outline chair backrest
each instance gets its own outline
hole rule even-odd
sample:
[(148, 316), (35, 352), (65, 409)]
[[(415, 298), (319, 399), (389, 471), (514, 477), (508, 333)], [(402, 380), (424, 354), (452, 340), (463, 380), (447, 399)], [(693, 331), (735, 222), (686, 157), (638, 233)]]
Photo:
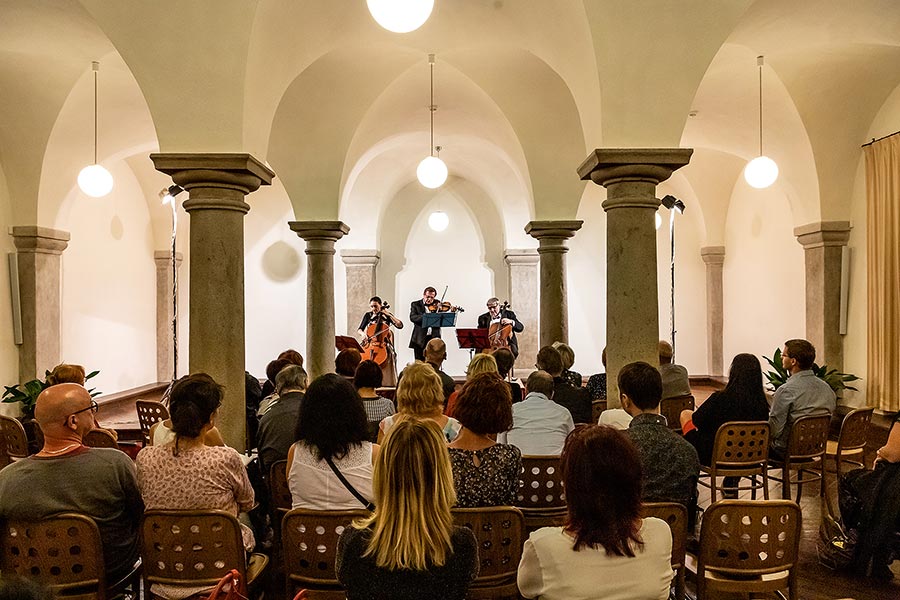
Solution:
[(118, 445), (114, 436), (106, 430), (100, 429), (92, 429), (84, 436), (83, 441), (84, 445), (97, 448), (111, 448), (118, 449)]
[(340, 583), (336, 580), (335, 567), (338, 537), (353, 520), (368, 516), (369, 512), (362, 510), (322, 511), (302, 509), (293, 509), (285, 515), (282, 524), (282, 543), (284, 558), (284, 571), (289, 586), (288, 595), (293, 592), (292, 587), (340, 588)]
[(459, 508), (452, 509), (455, 525), (469, 528), (474, 534), (478, 543), (478, 551), (480, 566), (479, 574), (473, 585), (480, 587), (499, 585), (515, 581), (525, 539), (525, 522), (523, 514), (517, 508), (506, 506), (499, 507)]
[(135, 406), (143, 439), (145, 445), (150, 445), (150, 429), (154, 423), (168, 419), (170, 415), (166, 406), (160, 402), (144, 400), (136, 400)]
[(146, 510), (142, 524), (142, 545), (143, 575), (146, 590), (153, 583), (160, 583), (176, 586), (215, 586), (222, 577), (232, 569), (237, 569), (243, 587), (246, 583), (246, 562), (240, 526), (235, 516), (224, 511), (216, 510)]
[(764, 465), (768, 458), (770, 427), (767, 421), (734, 421), (725, 423), (717, 429), (711, 463), (716, 466), (727, 468), (736, 468), (755, 465)]
[(759, 575), (778, 572), (794, 567), (798, 559), (802, 517), (799, 505), (791, 500), (723, 500), (713, 504), (705, 511), (701, 526), (698, 560), (698, 578), (703, 570), (711, 568), (726, 574)]
[(101, 539), (98, 527), (89, 516), (71, 513), (64, 513), (37, 521), (5, 520), (2, 525), (2, 543), (0, 547), (0, 570), (5, 574), (15, 573), (20, 576), (41, 581), (50, 586), (62, 599), (67, 592), (76, 592), (102, 600), (106, 598), (105, 571)]
[(683, 504), (668, 502), (643, 503), (643, 517), (656, 517), (666, 522), (670, 528), (673, 540), (671, 558), (672, 569), (679, 569), (685, 565), (686, 549), (688, 533), (688, 510)]
[(2, 446), (5, 454), (10, 460), (27, 457), (29, 455), (28, 442), (25, 430), (22, 424), (17, 419), (0, 414), (0, 446)]
[(839, 451), (852, 450), (865, 447), (868, 440), (867, 438), (868, 430), (874, 408), (863, 408), (855, 409), (846, 414), (842, 422), (838, 442)]
[(291, 509), (292, 505), (292, 496), (288, 484), (286, 472), (287, 460), (280, 460), (273, 463), (269, 470), (268, 479), (269, 489), (272, 507), (285, 513)]
[(523, 508), (532, 508), (536, 509), (565, 507), (566, 503), (559, 456), (522, 456), (522, 467), (517, 495), (516, 506)]
[(694, 410), (695, 404), (693, 395), (689, 395), (677, 396), (669, 398), (663, 399), (660, 404), (660, 414), (666, 418), (669, 429), (681, 430), (680, 417), (682, 410)]
[(607, 409), (609, 403), (604, 399), (599, 400), (592, 400), (592, 423), (597, 424), (599, 421), (600, 415), (603, 411)]
[(798, 418), (791, 426), (787, 452), (792, 462), (808, 461), (816, 457), (824, 457), (826, 450), (831, 418), (830, 413), (824, 412), (820, 414), (808, 415)]

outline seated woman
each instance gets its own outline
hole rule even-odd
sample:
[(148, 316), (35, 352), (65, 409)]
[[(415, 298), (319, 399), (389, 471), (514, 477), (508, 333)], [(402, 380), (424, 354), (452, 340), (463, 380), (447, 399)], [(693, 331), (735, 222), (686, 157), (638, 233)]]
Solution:
[[(511, 351), (507, 348), (498, 348), (491, 354), (495, 359), (500, 377), (506, 381), (514, 365), (515, 357)], [(522, 388), (519, 382), (511, 380), (506, 382), (510, 388), (513, 403), (521, 402), (524, 398)]]
[(371, 360), (364, 360), (358, 365), (354, 378), (354, 385), (363, 403), (368, 423), (367, 428), (369, 440), (373, 442), (377, 440), (378, 426), (382, 419), (397, 412), (392, 401), (377, 394), (376, 389), (382, 385), (383, 379), (383, 372), (381, 367), (375, 362)]
[(418, 361), (407, 366), (403, 371), (396, 393), (396, 398), (398, 413), (387, 417), (381, 421), (379, 427), (378, 442), (382, 443), (385, 436), (394, 424), (403, 418), (409, 417), (434, 420), (442, 430), (448, 443), (458, 435), (461, 425), (456, 419), (443, 414), (443, 390), (441, 380), (431, 365)]
[(327, 374), (319, 377), (309, 385), (298, 416), (295, 433), (296, 442), (290, 448), (287, 459), (287, 478), (292, 497), (292, 507), (320, 510), (358, 509), (366, 507), (373, 497), (372, 488), (373, 464), (380, 448), (367, 440), (366, 417), (362, 403), (354, 387), (341, 375)]
[(468, 528), (454, 526), (451, 508), (455, 500), (450, 463), (443, 432), (433, 420), (408, 418), (400, 421), (392, 428), (376, 461), (374, 472), (375, 511), (371, 516), (346, 528), (339, 539), (336, 566), (337, 578), (345, 588), (348, 600), (375, 598), (391, 598), (395, 600), (438, 598), (446, 600), (463, 600), (478, 571), (477, 541)]
[(672, 539), (668, 524), (656, 518), (641, 518), (641, 492), (642, 468), (637, 450), (623, 433), (605, 426), (583, 425), (575, 429), (567, 438), (560, 462), (568, 503), (568, 513), (565, 526), (544, 528), (532, 533), (525, 543), (517, 577), (519, 590), (525, 598), (539, 598), (543, 600), (610, 598), (621, 600), (667, 599), (673, 573), (670, 562)]
[[(496, 360), (492, 355), (484, 353), (479, 353), (474, 356), (470, 362), (466, 370), (466, 381), (470, 380), (475, 376), (482, 373), (499, 373), (498, 366)], [(456, 404), (460, 391), (454, 391), (448, 399), (444, 413), (451, 417), (455, 417)]]
[(604, 368), (604, 372), (591, 375), (586, 386), (592, 402), (594, 401), (607, 399), (607, 376), (606, 372), (607, 360), (607, 350), (605, 346), (600, 357)]
[(515, 502), (519, 481), (519, 474), (522, 464), (520, 450), (515, 446), (496, 443), (496, 434), (510, 430), (513, 424), (511, 395), (507, 383), (494, 373), (482, 373), (470, 379), (461, 390), (456, 407), (456, 415), (462, 426), (458, 436), (449, 446), (450, 455), (458, 507), (471, 507), (511, 505)]
[(733, 360), (730, 368), (728, 382), (724, 390), (713, 393), (696, 411), (685, 410), (681, 413), (680, 420), (685, 439), (697, 449), (701, 464), (710, 466), (716, 434), (720, 426), (729, 421), (768, 421), (769, 409), (762, 381), (762, 372), (760, 363), (757, 357), (751, 354), (738, 354)]
[(575, 359), (575, 354), (573, 349), (567, 344), (557, 341), (551, 345), (558, 351), (562, 359), (563, 370), (560, 376), (567, 382), (574, 387), (579, 388), (583, 387), (583, 379), (581, 374), (570, 369), (574, 365)]

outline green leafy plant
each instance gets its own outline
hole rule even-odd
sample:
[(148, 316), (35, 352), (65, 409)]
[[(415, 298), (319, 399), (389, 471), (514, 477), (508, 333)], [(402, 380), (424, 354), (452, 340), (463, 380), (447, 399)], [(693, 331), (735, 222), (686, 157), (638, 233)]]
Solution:
[[(7, 403), (11, 403), (20, 402), (23, 415), (27, 418), (33, 418), (34, 414), (34, 408), (38, 397), (43, 390), (51, 385), (47, 383), (47, 379), (50, 375), (50, 371), (45, 371), (45, 376), (43, 380), (39, 379), (35, 379), (24, 383), (11, 386), (4, 386), (5, 390), (2, 396), (2, 402)], [(85, 376), (85, 382), (98, 374), (100, 371), (94, 371)], [(93, 388), (88, 390), (92, 398), (100, 394)]]
[[(812, 369), (813, 373), (819, 378), (826, 382), (836, 394), (845, 389), (856, 391), (858, 389), (847, 384), (862, 379), (853, 374), (839, 372), (837, 369), (830, 369), (825, 365), (819, 366), (814, 363)], [(783, 366), (781, 349), (776, 349), (772, 358), (763, 356), (773, 370), (764, 373), (772, 390), (776, 390), (787, 381), (790, 374)]]

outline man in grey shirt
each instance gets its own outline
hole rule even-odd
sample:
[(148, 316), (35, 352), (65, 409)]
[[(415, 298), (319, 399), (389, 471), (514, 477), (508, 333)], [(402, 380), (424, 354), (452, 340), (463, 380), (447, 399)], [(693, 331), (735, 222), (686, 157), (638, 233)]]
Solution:
[(660, 364), (658, 368), (662, 379), (662, 399), (684, 396), (692, 394), (689, 381), (688, 372), (684, 366), (672, 363), (674, 353), (671, 344), (665, 340), (660, 340), (658, 346), (658, 355)]
[(836, 403), (835, 393), (827, 383), (815, 376), (812, 369), (816, 354), (815, 348), (809, 341), (802, 339), (791, 339), (786, 342), (782, 351), (782, 365), (790, 374), (788, 380), (776, 390), (770, 410), (769, 420), (770, 428), (770, 456), (779, 460), (783, 458), (788, 444), (792, 424), (800, 417), (816, 413), (833, 413)]
[(523, 401), (513, 404), (513, 426), (511, 430), (498, 435), (497, 443), (509, 443), (519, 448), (523, 455), (557, 455), (561, 454), (567, 435), (574, 429), (574, 424), (569, 410), (553, 401), (554, 387), (554, 379), (548, 372), (538, 370), (532, 373), (526, 383), (526, 396)]

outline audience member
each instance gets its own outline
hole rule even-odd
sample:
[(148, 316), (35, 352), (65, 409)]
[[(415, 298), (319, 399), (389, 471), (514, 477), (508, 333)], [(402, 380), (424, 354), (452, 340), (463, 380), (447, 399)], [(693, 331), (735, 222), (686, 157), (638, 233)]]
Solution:
[(624, 408), (613, 408), (602, 411), (598, 420), (598, 424), (608, 426), (618, 430), (627, 430), (629, 427), (633, 418)]
[(496, 373), (487, 372), (473, 376), (463, 387), (457, 400), (456, 415), (462, 426), (457, 438), (449, 445), (449, 449), (458, 507), (469, 507), (511, 505), (515, 502), (521, 467), (521, 451), (515, 446), (495, 443), (496, 434), (509, 430), (513, 426), (512, 403), (509, 387)]
[(575, 355), (574, 351), (569, 345), (559, 341), (555, 341), (552, 345), (559, 353), (561, 358), (563, 369), (561, 377), (574, 387), (579, 388), (583, 387), (583, 379), (581, 374), (572, 370), (575, 360)]
[(568, 515), (564, 526), (543, 528), (531, 534), (525, 543), (518, 571), (518, 587), (523, 597), (547, 600), (574, 600), (602, 598), (629, 600), (667, 599), (673, 573), (670, 562), (672, 539), (668, 524), (656, 518), (641, 518), (641, 462), (634, 447), (623, 434), (605, 426), (588, 425), (579, 427), (567, 439), (560, 466), (566, 490)]
[(586, 386), (589, 396), (592, 401), (603, 400), (607, 400), (607, 375), (606, 371), (607, 363), (607, 350), (605, 346), (601, 355), (601, 361), (605, 372), (595, 374), (590, 377)]
[(443, 432), (434, 421), (410, 418), (399, 421), (392, 429), (375, 463), (374, 476), (375, 511), (371, 516), (345, 529), (338, 542), (336, 573), (350, 600), (374, 598), (391, 598), (395, 600), (417, 600), (423, 598), (440, 598), (446, 600), (463, 600), (479, 569), (477, 543), (471, 529), (455, 526), (451, 511), (455, 498), (450, 462)]
[(800, 417), (817, 413), (833, 413), (836, 405), (836, 395), (827, 383), (817, 377), (812, 370), (817, 351), (809, 341), (802, 339), (792, 339), (785, 342), (782, 352), (782, 366), (790, 374), (787, 380), (775, 391), (769, 415), (770, 433), (770, 458), (783, 459), (788, 443), (792, 424)]
[(498, 436), (498, 442), (511, 444), (517, 447), (523, 455), (559, 455), (562, 451), (566, 436), (575, 428), (569, 410), (551, 401), (554, 394), (554, 380), (546, 371), (534, 371), (526, 381), (526, 395), (525, 400), (512, 406), (513, 424), (509, 431)]
[(674, 397), (690, 395), (691, 391), (688, 374), (686, 368), (672, 362), (674, 351), (670, 343), (664, 340), (660, 340), (658, 344), (659, 371), (661, 376), (663, 389), (662, 398), (665, 399)]
[(287, 475), (294, 508), (302, 508), (324, 510), (355, 509), (366, 507), (373, 497), (372, 488), (373, 467), (379, 448), (367, 440), (365, 409), (354, 387), (338, 374), (326, 374), (315, 379), (308, 388), (299, 417), (296, 421), (295, 443), (288, 452)]
[(507, 380), (510, 388), (513, 404), (523, 400), (523, 396), (522, 389), (519, 383), (515, 381), (509, 380), (510, 373), (514, 365), (515, 357), (512, 352), (507, 348), (498, 348), (492, 354), (496, 360), (498, 372), (502, 379)]
[(539, 350), (536, 361), (536, 369), (548, 372), (554, 379), (554, 388), (553, 401), (569, 410), (574, 423), (587, 423), (591, 421), (592, 410), (591, 401), (585, 388), (572, 386), (570, 382), (562, 377), (563, 367), (562, 359), (559, 351), (550, 346), (545, 346)]
[(301, 354), (297, 351), (293, 349), (287, 349), (279, 354), (277, 358), (282, 359), (288, 360), (291, 364), (302, 367), (304, 366), (304, 360)]
[[(499, 373), (498, 367), (495, 359), (492, 355), (484, 353), (478, 353), (471, 359), (466, 371), (466, 381), (470, 380), (475, 376), (482, 373)], [(449, 416), (454, 417), (456, 403), (460, 392), (456, 390), (449, 398), (444, 412)]]
[(443, 393), (439, 376), (430, 365), (418, 361), (407, 366), (404, 370), (396, 392), (397, 414), (389, 416), (382, 420), (379, 426), (378, 442), (382, 443), (389, 430), (402, 418), (412, 417), (420, 419), (427, 419), (435, 421), (442, 430), (448, 442), (452, 441), (458, 435), (461, 425), (456, 419), (443, 414)]
[(258, 451), (263, 474), (268, 474), (271, 465), (280, 460), (286, 459), (289, 449), (295, 440), (294, 433), (295, 427), (302, 405), (307, 384), (307, 374), (303, 367), (291, 364), (281, 370), (276, 377), (276, 391), (278, 399), (260, 419), (258, 434)]
[(455, 390), (456, 386), (455, 381), (442, 370), (442, 365), (447, 356), (445, 342), (438, 338), (430, 340), (426, 345), (424, 350), (425, 358), (425, 363), (431, 365), (441, 380), (444, 399), (443, 403), (446, 405), (450, 397)]
[(362, 401), (366, 413), (368, 438), (372, 443), (377, 440), (379, 422), (386, 417), (395, 414), (395, 407), (392, 401), (377, 394), (376, 389), (382, 386), (383, 378), (383, 370), (377, 363), (371, 360), (363, 360), (357, 368), (354, 379), (354, 385)]
[(268, 363), (266, 370), (267, 381), (264, 383), (262, 393), (263, 399), (260, 403), (256, 416), (261, 417), (267, 411), (269, 407), (277, 398), (277, 394), (275, 390), (275, 380), (279, 372), (287, 366), (293, 364), (288, 359), (279, 358)]
[(642, 461), (644, 478), (643, 499), (649, 502), (677, 502), (685, 505), (689, 513), (694, 510), (696, 503), (696, 488), (699, 471), (699, 461), (695, 448), (667, 426), (666, 418), (659, 414), (662, 385), (660, 373), (657, 369), (645, 362), (635, 362), (624, 366), (618, 374), (618, 387), (623, 408), (633, 417), (627, 433), (637, 448)]
[[(57, 385), (63, 383), (72, 383), (84, 386), (88, 377), (83, 366), (73, 364), (61, 363), (55, 367), (46, 378), (46, 383), (50, 386)], [(118, 440), (118, 432), (114, 429), (102, 428), (96, 418), (94, 418), (94, 428), (103, 430), (112, 435), (114, 439)], [(96, 375), (95, 371), (92, 375)]]
[(108, 582), (112, 584), (121, 580), (134, 570), (139, 560), (139, 527), (144, 508), (138, 489), (134, 464), (128, 456), (119, 450), (106, 448), (88, 448), (82, 444), (83, 436), (93, 428), (93, 418), (97, 405), (83, 386), (72, 383), (63, 383), (46, 388), (37, 398), (34, 417), (43, 432), (44, 444), (37, 454), (13, 463), (0, 471), (0, 519), (39, 520), (59, 513), (70, 512), (85, 514), (97, 523), (103, 542), (103, 552)]
[(335, 370), (337, 374), (352, 382), (355, 375), (356, 369), (362, 360), (360, 352), (354, 348), (346, 348), (340, 351), (335, 359)]

